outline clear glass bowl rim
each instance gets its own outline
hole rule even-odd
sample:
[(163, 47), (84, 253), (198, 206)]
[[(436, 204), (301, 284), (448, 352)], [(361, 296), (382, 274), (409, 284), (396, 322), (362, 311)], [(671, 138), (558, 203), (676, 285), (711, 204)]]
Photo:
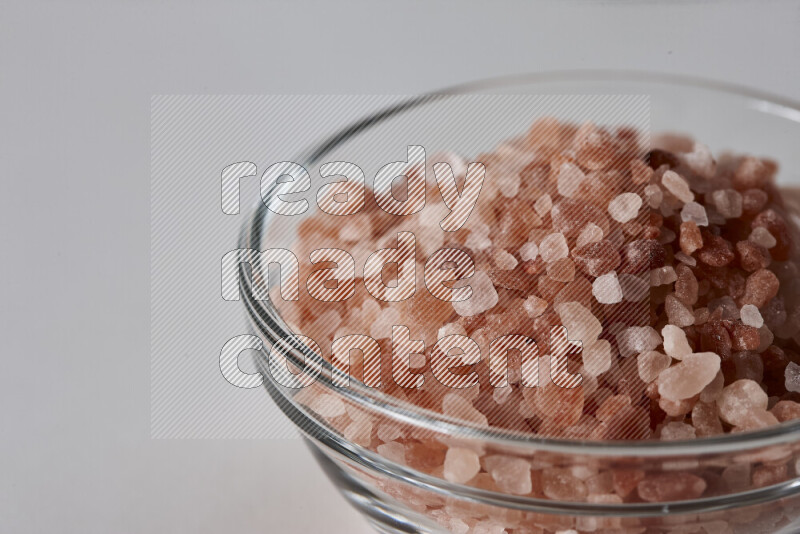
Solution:
[[(368, 387), (352, 378), (348, 387), (336, 387), (330, 377), (331, 373), (338, 373), (324, 359), (302, 346), (296, 346), (286, 357), (301, 368), (309, 358), (323, 368), (316, 382), (369, 410), (399, 421), (464, 439), (479, 439), (491, 444), (568, 454), (608, 457), (671, 457), (718, 454), (738, 452), (794, 442), (800, 439), (800, 420), (787, 422), (756, 431), (679, 441), (578, 441), (535, 437), (493, 429), (478, 428), (432, 411), (418, 408)], [(760, 101), (791, 111), (780, 115), (791, 120), (800, 116), (800, 103), (739, 85), (696, 77), (655, 72), (608, 70), (576, 70), (570, 71), (553, 71), (488, 79), (459, 85), (408, 99), (355, 122), (305, 151), (296, 161), (307, 167), (321, 161), (333, 148), (373, 126), (404, 111), (453, 95), (466, 94), (498, 88), (541, 83), (568, 83), (617, 82), (661, 84), (706, 90)], [(242, 264), (240, 274), (246, 310), (256, 332), (265, 334), (269, 343), (293, 334), (270, 301), (260, 301), (253, 298), (250, 279)], [(272, 216), (263, 203), (259, 203), (253, 217), (241, 229), (239, 248), (261, 249), (264, 226)], [(295, 404), (290, 397), (277, 390), (287, 403)], [(259, 369), (266, 373), (264, 365), (258, 365)]]

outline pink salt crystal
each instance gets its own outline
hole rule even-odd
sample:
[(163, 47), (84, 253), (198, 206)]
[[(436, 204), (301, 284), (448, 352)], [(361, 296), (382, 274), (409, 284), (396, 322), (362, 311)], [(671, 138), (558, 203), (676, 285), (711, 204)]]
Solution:
[(494, 263), (499, 269), (504, 270), (509, 270), (513, 269), (517, 266), (518, 262), (514, 256), (503, 249), (497, 249), (493, 252), (492, 257)]
[(585, 245), (601, 241), (603, 237), (603, 230), (598, 226), (590, 222), (583, 227), (576, 240), (576, 244), (577, 248), (583, 247)]
[(479, 522), (472, 527), (470, 534), (508, 534), (503, 525), (502, 525), (490, 520), (486, 520)]
[(594, 504), (622, 504), (623, 502), (622, 498), (616, 494), (610, 493), (597, 493), (591, 492), (587, 498), (587, 502)]
[(800, 365), (794, 362), (790, 362), (785, 369), (785, 389), (790, 392), (800, 393)]
[(392, 334), (392, 326), (400, 324), (400, 315), (397, 307), (390, 306), (382, 309), (370, 327), (370, 336), (375, 339), (391, 338)]
[(676, 473), (662, 473), (648, 476), (638, 484), (637, 491), (640, 498), (647, 502), (665, 502), (695, 499), (701, 496), (705, 490), (707, 485), (704, 479), (689, 473), (674, 472)]
[(310, 403), (309, 408), (321, 416), (327, 419), (330, 419), (345, 415), (345, 404), (339, 397), (328, 394), (322, 394), (318, 396)]
[(379, 425), (376, 434), (378, 439), (386, 443), (400, 439), (402, 439), (405, 435), (400, 425), (391, 423), (384, 423)]
[(775, 415), (765, 410), (758, 410), (750, 413), (745, 424), (735, 427), (733, 432), (751, 431), (775, 425), (777, 425), (779, 422)]
[(520, 257), (524, 261), (531, 261), (535, 260), (538, 255), (538, 246), (533, 242), (526, 242), (519, 250)]
[(740, 492), (745, 490), (750, 489), (751, 479), (751, 464), (747, 463), (729, 465), (724, 468), (721, 474), (722, 480), (726, 483), (728, 490), (732, 493)]
[(649, 294), (650, 285), (648, 280), (643, 279), (639, 276), (630, 274), (619, 274), (618, 278), (624, 299), (629, 302), (639, 302), (645, 299)]
[(548, 263), (567, 257), (569, 250), (566, 239), (562, 233), (559, 232), (550, 234), (543, 239), (539, 246), (539, 253), (544, 261)]
[(480, 470), (480, 460), (478, 454), (474, 451), (470, 449), (456, 447), (452, 447), (447, 450), (444, 462), (444, 476), (447, 481), (461, 484), (465, 483), (477, 475)]
[(580, 168), (571, 162), (565, 162), (560, 166), (557, 178), (557, 186), (559, 194), (565, 197), (571, 198), (576, 194), (582, 183), (586, 180), (586, 176)]
[(588, 493), (585, 483), (576, 477), (572, 476), (567, 469), (554, 468), (543, 470), (541, 476), (542, 491), (547, 498), (552, 500), (573, 502), (580, 501), (584, 501)]
[(696, 259), (692, 257), (687, 255), (681, 251), (674, 254), (675, 259), (686, 265), (693, 267), (697, 265)]
[(373, 424), (367, 420), (356, 420), (352, 422), (344, 429), (343, 434), (344, 438), (349, 441), (358, 445), (365, 447), (369, 446), (371, 442), (371, 436)]
[(573, 261), (567, 257), (547, 264), (547, 274), (551, 279), (559, 282), (568, 283), (574, 281), (576, 270)]
[(652, 287), (656, 287), (673, 283), (677, 280), (676, 272), (672, 266), (666, 266), (650, 270), (650, 284)]
[(469, 283), (472, 288), (472, 294), (470, 298), (466, 300), (452, 303), (453, 308), (458, 315), (463, 316), (474, 316), (492, 308), (496, 305), (499, 299), (497, 292), (489, 276), (484, 271), (478, 271), (469, 279)]
[(661, 332), (664, 340), (664, 349), (667, 354), (674, 359), (681, 360), (692, 352), (685, 333), (682, 329), (676, 326), (668, 324), (664, 326)]
[(523, 308), (527, 314), (531, 318), (536, 318), (542, 315), (547, 308), (548, 304), (546, 300), (540, 298), (534, 295), (530, 295), (523, 303)]
[(704, 178), (712, 178), (716, 171), (716, 163), (709, 148), (701, 143), (695, 143), (692, 152), (681, 155), (684, 162), (690, 169)]
[(733, 426), (745, 426), (751, 418), (751, 413), (765, 411), (768, 405), (768, 395), (757, 382), (747, 379), (742, 379), (724, 387), (717, 402), (719, 413), (722, 419)]
[(707, 214), (705, 208), (701, 205), (695, 202), (687, 202), (681, 210), (681, 220), (684, 222), (692, 222), (699, 226), (708, 226), (709, 223)]
[(720, 368), (721, 359), (717, 354), (710, 352), (704, 352), (687, 355), (675, 365), (664, 371), (658, 376), (658, 390), (660, 395), (669, 400), (681, 400), (690, 398), (698, 394), (713, 380)]
[(376, 450), (379, 455), (395, 463), (404, 464), (406, 463), (405, 451), (405, 447), (403, 444), (392, 441), (377, 446)]
[(656, 184), (651, 184), (646, 186), (644, 190), (645, 198), (650, 208), (654, 209), (658, 208), (661, 204), (663, 200), (663, 192)]
[(497, 387), (493, 388), (492, 393), (492, 398), (498, 405), (502, 405), (506, 403), (512, 395), (513, 391), (512, 387), (508, 386), (506, 387)]
[(485, 250), (492, 245), (492, 241), (488, 236), (488, 228), (485, 233), (481, 231), (476, 231), (474, 230), (469, 233), (465, 242), (465, 246), (472, 250), (479, 251)]
[(487, 417), (473, 406), (472, 402), (463, 396), (457, 393), (448, 393), (444, 395), (442, 402), (442, 413), (455, 419), (481, 426), (488, 426), (488, 422)]
[(673, 295), (671, 294), (666, 296), (665, 303), (665, 310), (667, 314), (669, 323), (681, 327), (686, 327), (692, 325), (695, 320), (692, 310), (689, 308)]
[(632, 326), (619, 332), (616, 337), (617, 343), (621, 356), (625, 358), (635, 354), (653, 350), (662, 343), (662, 339), (656, 330), (649, 326), (640, 327), (638, 326)]
[(612, 363), (612, 355), (610, 342), (606, 340), (601, 339), (593, 342), (583, 347), (582, 358), (585, 371), (592, 376), (597, 376), (609, 370)]
[(724, 376), (721, 370), (719, 371), (712, 381), (706, 386), (700, 394), (699, 401), (706, 403), (714, 403), (720, 397), (724, 384)]
[(525, 495), (532, 492), (532, 482), (530, 470), (530, 463), (524, 459), (500, 455), (487, 456), (484, 460), (484, 465), (501, 491), (516, 495)]
[(800, 403), (787, 400), (783, 400), (776, 403), (770, 411), (780, 422), (783, 422), (791, 420), (800, 419)]
[(569, 340), (580, 340), (584, 343), (588, 343), (597, 339), (602, 332), (602, 325), (594, 315), (586, 308), (577, 302), (566, 302), (555, 305), (555, 309), (561, 319), (563, 325), (567, 330)]
[(644, 383), (649, 383), (656, 379), (660, 373), (669, 367), (672, 361), (668, 355), (655, 351), (648, 351), (640, 353), (637, 359), (637, 365), (639, 376)]
[(765, 227), (759, 226), (752, 230), (748, 240), (767, 249), (771, 249), (777, 245), (777, 240)]
[(745, 304), (740, 311), (740, 315), (742, 322), (746, 325), (756, 328), (762, 328), (764, 321), (758, 308), (751, 304)]
[(694, 200), (694, 195), (691, 190), (687, 181), (675, 172), (671, 170), (667, 170), (662, 177), (662, 183), (667, 190), (679, 200), (684, 203), (690, 202)]
[(623, 294), (615, 270), (600, 276), (595, 279), (592, 285), (592, 292), (597, 301), (603, 304), (615, 304), (621, 302), (623, 298)]
[(741, 217), (743, 210), (743, 202), (742, 195), (737, 191), (733, 189), (724, 189), (714, 191), (711, 195), (711, 199), (718, 213), (726, 219), (731, 219)]
[(662, 427), (660, 436), (662, 441), (671, 441), (690, 440), (696, 438), (696, 431), (694, 427), (685, 423), (677, 422), (669, 422)]
[(608, 211), (613, 219), (621, 223), (626, 223), (636, 217), (643, 203), (641, 197), (636, 193), (623, 193), (615, 197), (609, 204)]
[(538, 198), (534, 204), (534, 209), (541, 218), (544, 218), (548, 214), (552, 208), (553, 204), (551, 196), (548, 194), (544, 194)]
[(724, 432), (722, 425), (717, 414), (717, 410), (714, 404), (703, 402), (697, 402), (692, 409), (691, 415), (692, 423), (698, 437), (703, 437), (721, 434)]

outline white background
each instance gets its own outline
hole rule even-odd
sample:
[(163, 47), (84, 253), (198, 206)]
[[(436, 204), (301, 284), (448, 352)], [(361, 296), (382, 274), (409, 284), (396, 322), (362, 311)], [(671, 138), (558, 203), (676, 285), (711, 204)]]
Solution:
[(554, 69), (619, 68), (677, 72), (736, 82), (800, 100), (800, 4), (796, 1), (750, 2), (630, 2), (437, 2), (240, 2), (1, 1), (0, 8), (0, 160), (3, 164), (0, 197), (3, 363), (0, 372), (2, 427), (0, 434), (0, 533), (52, 533), (359, 533), (367, 528), (327, 483), (298, 440), (182, 441), (149, 439), (149, 110), (151, 94), (324, 93), (415, 93), (491, 76)]

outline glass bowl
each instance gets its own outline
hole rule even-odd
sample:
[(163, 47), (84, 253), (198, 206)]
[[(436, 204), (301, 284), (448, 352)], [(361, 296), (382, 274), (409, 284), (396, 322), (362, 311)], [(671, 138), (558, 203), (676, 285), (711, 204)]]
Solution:
[[(555, 534), (594, 533), (657, 534), (800, 533), (800, 420), (756, 431), (683, 441), (576, 441), (532, 437), (511, 431), (488, 430), (412, 405), (352, 380), (347, 388), (338, 387), (331, 378), (335, 373), (325, 359), (301, 344), (286, 347), (286, 358), (299, 368), (311, 363), (324, 371), (311, 386), (296, 389), (285, 387), (273, 376), (263, 352), (255, 360), (271, 398), (299, 429), (320, 465), (346, 498), (379, 532), (394, 533)], [(353, 161), (354, 152), (368, 177), (384, 162), (396, 160), (397, 148), (408, 145), (410, 131), (430, 151), (447, 150), (470, 154), (490, 147), (531, 122), (531, 116), (515, 116), (514, 107), (520, 95), (647, 95), (650, 131), (688, 132), (716, 152), (725, 149), (766, 156), (780, 163), (779, 185), (787, 190), (800, 185), (800, 104), (731, 85), (690, 78), (645, 73), (584, 71), (539, 74), (476, 83), (410, 99), (360, 121), (309, 150), (298, 162), (310, 168), (324, 161)], [(526, 462), (531, 468), (532, 490), (524, 495), (511, 494), (483, 473), (462, 484), (444, 479), (441, 458), (447, 447), (470, 449), (507, 461)], [(261, 205), (241, 233), (240, 248), (291, 248), (297, 233), (297, 217), (278, 217)], [(242, 266), (242, 293), (252, 331), (270, 345), (290, 336), (293, 330), (271, 301), (254, 299), (251, 280)], [(423, 457), (400, 459), (379, 448), (378, 430), (427, 445), (419, 449)], [(638, 499), (586, 499), (590, 493), (629, 495), (644, 478), (666, 488), (663, 499), (648, 503)], [(503, 104), (489, 112), (480, 106), (454, 107), (451, 103), (465, 95), (490, 95)], [(342, 401), (346, 412), (320, 413), (312, 408), (321, 394)], [(344, 427), (361, 421), (370, 424), (366, 436), (356, 437)], [(481, 135), (461, 135), (465, 128), (481, 124)], [(705, 489), (698, 498), (695, 490), (700, 479)]]

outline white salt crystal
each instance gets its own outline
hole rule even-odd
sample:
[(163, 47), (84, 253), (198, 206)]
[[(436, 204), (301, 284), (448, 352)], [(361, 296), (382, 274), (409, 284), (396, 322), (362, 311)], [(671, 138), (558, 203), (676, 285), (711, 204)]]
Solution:
[(724, 189), (715, 191), (711, 195), (711, 199), (718, 213), (726, 219), (737, 218), (741, 216), (743, 211), (743, 201), (742, 196), (738, 191), (731, 189)]
[(586, 177), (582, 170), (577, 166), (570, 162), (565, 162), (560, 166), (557, 178), (557, 185), (559, 194), (566, 197), (574, 197)]
[(623, 298), (622, 290), (615, 271), (612, 271), (596, 278), (592, 285), (592, 292), (597, 301), (603, 304), (613, 304), (621, 302)]
[(622, 193), (613, 199), (609, 204), (608, 211), (613, 219), (621, 223), (626, 223), (636, 217), (643, 203), (641, 197), (634, 193)]
[(712, 178), (716, 171), (716, 163), (713, 158), (711, 151), (707, 146), (700, 143), (694, 143), (693, 152), (684, 154), (682, 156), (683, 161), (696, 173), (705, 178)]
[(746, 325), (759, 328), (765, 323), (757, 307), (751, 304), (745, 304), (740, 311), (740, 315), (742, 322)]
[(456, 447), (452, 447), (447, 450), (444, 463), (444, 478), (448, 481), (461, 484), (467, 482), (480, 472), (480, 462), (478, 454), (474, 451), (470, 449)]
[(532, 242), (526, 242), (519, 250), (519, 254), (523, 261), (530, 261), (535, 260), (538, 255), (538, 247), (536, 243)]
[(650, 270), (650, 285), (653, 287), (674, 283), (677, 279), (677, 274), (672, 266), (666, 266)]
[(669, 324), (663, 327), (662, 332), (664, 348), (666, 354), (675, 359), (680, 360), (684, 359), (687, 355), (691, 354), (692, 350), (688, 342), (685, 332), (680, 327)]
[(620, 274), (618, 277), (623, 294), (624, 299), (629, 302), (639, 302), (646, 298), (649, 294), (650, 285), (648, 281), (638, 276), (630, 274)]
[(543, 239), (539, 246), (539, 252), (543, 260), (548, 263), (564, 258), (568, 256), (569, 250), (565, 236), (562, 233), (558, 232), (550, 234)]
[(585, 225), (578, 236), (576, 242), (576, 246), (580, 247), (590, 243), (599, 242), (603, 237), (603, 232), (601, 228), (593, 223), (590, 222)]
[(792, 392), (800, 392), (800, 365), (794, 362), (790, 362), (787, 366), (785, 370), (785, 386), (787, 391)]
[(657, 185), (653, 184), (648, 184), (644, 189), (645, 198), (650, 208), (654, 209), (659, 207), (662, 203), (663, 199), (663, 192)]
[(478, 270), (468, 282), (472, 288), (472, 294), (469, 299), (452, 303), (454, 309), (459, 316), (471, 316), (479, 314), (493, 307), (497, 304), (499, 297), (491, 280), (485, 272)]
[(753, 242), (765, 248), (770, 249), (776, 246), (777, 242), (775, 238), (766, 228), (762, 227), (755, 227), (752, 231), (749, 237), (749, 241)]
[(708, 226), (708, 217), (705, 208), (701, 205), (695, 202), (687, 202), (681, 210), (681, 220), (684, 222), (693, 222), (698, 226)]
[(667, 170), (662, 177), (662, 183), (666, 189), (682, 202), (686, 203), (694, 200), (694, 195), (685, 179), (672, 170)]
[(551, 211), (553, 203), (552, 204), (552, 199), (549, 194), (544, 194), (536, 200), (534, 204), (534, 208), (538, 215), (543, 218)]

